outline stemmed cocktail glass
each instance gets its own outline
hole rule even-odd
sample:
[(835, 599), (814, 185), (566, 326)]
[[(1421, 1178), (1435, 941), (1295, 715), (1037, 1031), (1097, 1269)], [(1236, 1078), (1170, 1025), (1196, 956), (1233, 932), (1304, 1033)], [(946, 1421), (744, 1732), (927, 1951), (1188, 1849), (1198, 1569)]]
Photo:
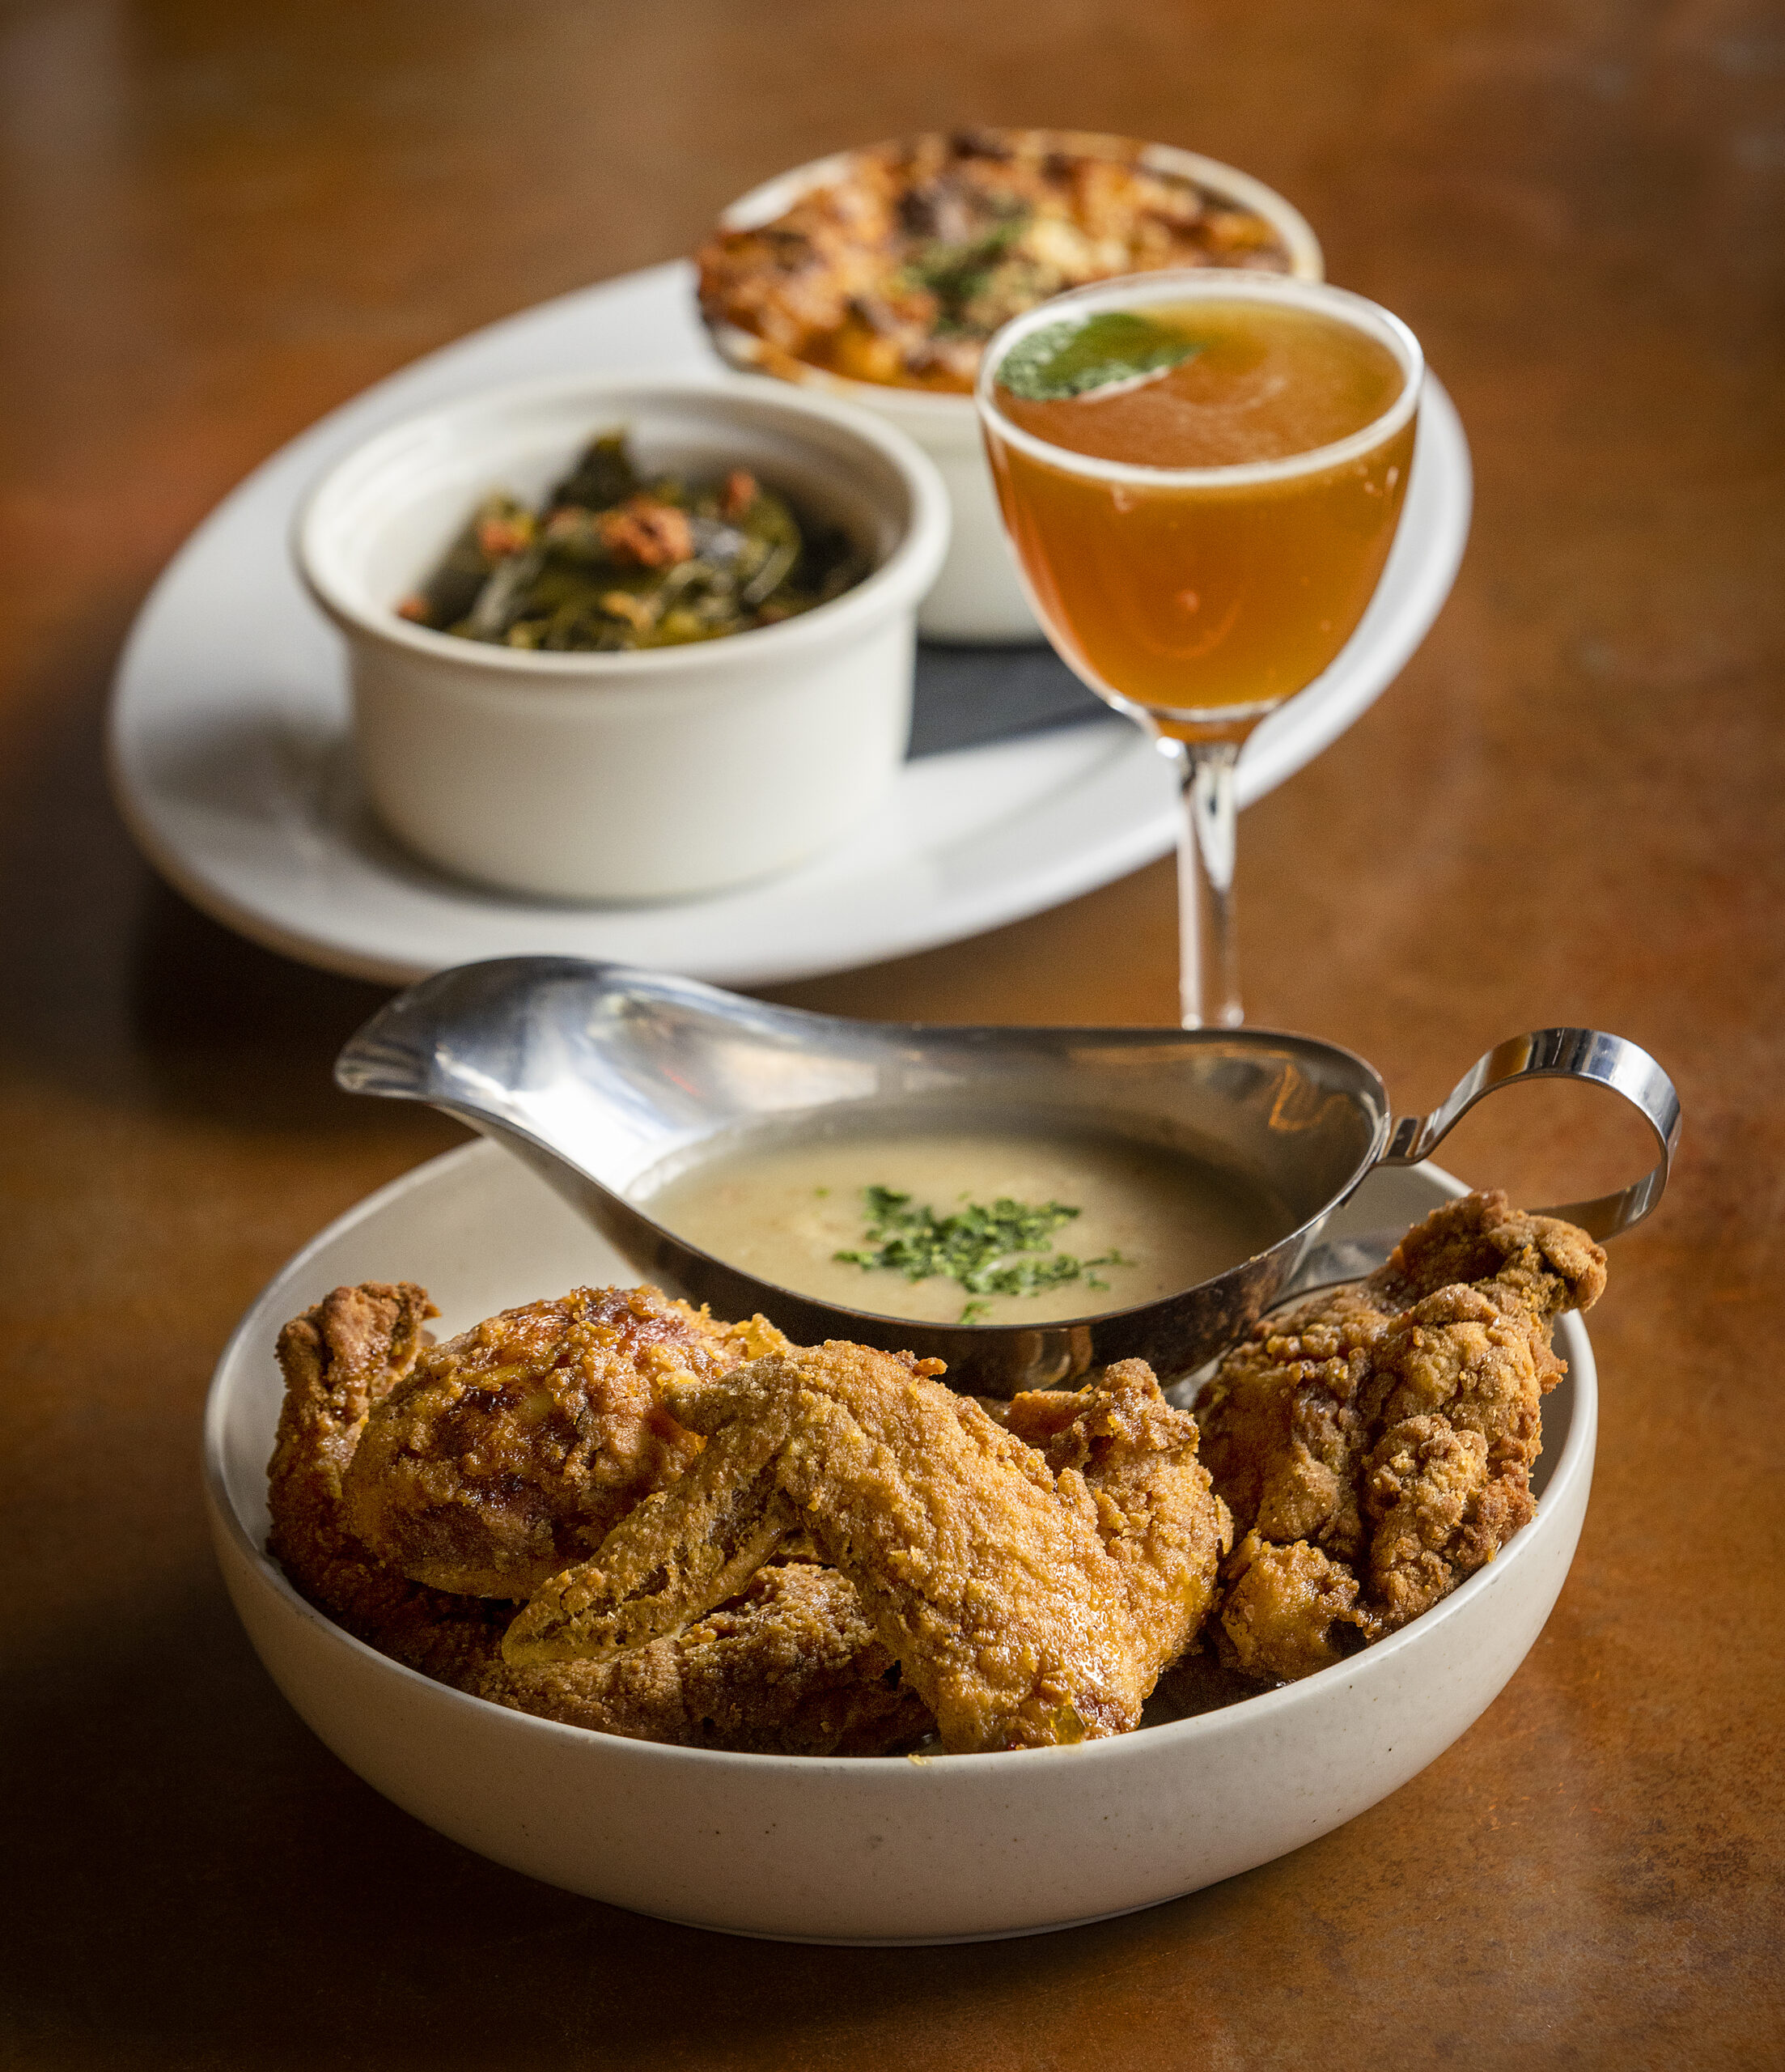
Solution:
[(976, 395), (1006, 524), (1038, 616), (1058, 652), (1099, 696), (1142, 724), (1175, 765), (1184, 805), (1178, 840), (1183, 1025), (1236, 1025), (1242, 1020), (1232, 912), (1237, 754), (1258, 720), (1321, 674), (1355, 629), (1376, 588), (1399, 520), (1413, 450), (1423, 361), (1416, 339), (1400, 321), (1362, 298), (1324, 285), (1247, 272), (1204, 270), (1131, 275), (1060, 296), (1012, 321), (987, 346)]

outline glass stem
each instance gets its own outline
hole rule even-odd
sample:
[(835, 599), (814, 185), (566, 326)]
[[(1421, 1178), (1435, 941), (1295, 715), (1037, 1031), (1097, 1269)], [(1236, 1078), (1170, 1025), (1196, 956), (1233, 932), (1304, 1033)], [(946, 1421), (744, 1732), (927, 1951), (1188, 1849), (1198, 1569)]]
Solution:
[(1234, 905), (1236, 813), (1235, 779), (1240, 739), (1179, 740), (1160, 736), (1157, 745), (1175, 766), (1183, 803), (1177, 836), (1181, 1025), (1186, 1028), (1238, 1026), (1244, 1019), (1240, 990)]

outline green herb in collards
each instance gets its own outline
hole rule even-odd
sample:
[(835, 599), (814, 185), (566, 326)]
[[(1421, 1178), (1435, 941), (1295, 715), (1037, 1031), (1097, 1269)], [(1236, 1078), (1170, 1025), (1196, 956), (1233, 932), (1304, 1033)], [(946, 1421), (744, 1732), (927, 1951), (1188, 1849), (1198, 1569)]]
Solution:
[[(972, 1296), (1029, 1296), (1083, 1279), (1093, 1289), (1109, 1286), (1087, 1269), (1133, 1263), (1115, 1250), (1088, 1261), (1053, 1250), (1053, 1233), (1081, 1213), (1078, 1208), (1054, 1201), (1032, 1205), (1002, 1196), (990, 1204), (970, 1203), (941, 1217), (928, 1205), (914, 1205), (912, 1195), (879, 1185), (862, 1190), (867, 1221), (864, 1247), (834, 1253), (837, 1262), (898, 1273), (913, 1283), (939, 1276), (953, 1280)], [(972, 1323), (990, 1312), (983, 1301), (969, 1302), (960, 1321)]]
[(1068, 399), (1170, 370), (1195, 355), (1201, 343), (1179, 330), (1134, 312), (1109, 310), (1080, 321), (1065, 321), (1041, 327), (1017, 342), (998, 365), (997, 383), (1020, 400), (1041, 401)]

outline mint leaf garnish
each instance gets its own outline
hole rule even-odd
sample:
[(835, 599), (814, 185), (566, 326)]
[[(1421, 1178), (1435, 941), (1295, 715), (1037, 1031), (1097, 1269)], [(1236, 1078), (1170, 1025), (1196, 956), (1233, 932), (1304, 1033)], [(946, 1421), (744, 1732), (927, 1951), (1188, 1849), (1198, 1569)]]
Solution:
[(1200, 343), (1179, 331), (1133, 312), (1114, 311), (1099, 313), (1083, 321), (1062, 321), (1030, 333), (1011, 348), (998, 367), (997, 382), (1018, 399), (1040, 401), (1068, 399), (1121, 382), (1168, 371), (1199, 351)]

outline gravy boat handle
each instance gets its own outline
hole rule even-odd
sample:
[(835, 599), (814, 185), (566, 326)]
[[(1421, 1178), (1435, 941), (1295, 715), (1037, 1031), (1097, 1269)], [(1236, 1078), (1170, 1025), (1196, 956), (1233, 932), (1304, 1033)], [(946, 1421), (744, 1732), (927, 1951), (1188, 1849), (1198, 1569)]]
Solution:
[[(1565, 1219), (1599, 1240), (1614, 1236), (1639, 1221), (1657, 1205), (1664, 1191), (1681, 1127), (1681, 1106), (1673, 1082), (1653, 1058), (1637, 1044), (1602, 1031), (1558, 1027), (1506, 1040), (1478, 1061), (1441, 1106), (1427, 1115), (1394, 1119), (1379, 1166), (1410, 1166), (1427, 1158), (1465, 1114), (1490, 1092), (1519, 1081), (1544, 1077), (1571, 1079), (1605, 1086), (1637, 1108), (1653, 1132), (1660, 1154), (1656, 1165), (1642, 1178), (1615, 1194), (1532, 1212)], [(1311, 1247), (1271, 1304), (1277, 1309), (1329, 1285), (1359, 1280), (1385, 1263), (1405, 1233), (1398, 1227), (1320, 1239)]]
[(1534, 1212), (1570, 1221), (1597, 1240), (1613, 1237), (1639, 1223), (1657, 1205), (1664, 1191), (1681, 1129), (1681, 1107), (1677, 1091), (1668, 1076), (1647, 1051), (1626, 1038), (1592, 1030), (1560, 1026), (1503, 1041), (1473, 1064), (1441, 1106), (1423, 1117), (1398, 1117), (1391, 1123), (1389, 1143), (1378, 1163), (1388, 1166), (1413, 1166), (1429, 1157), (1461, 1118), (1487, 1095), (1507, 1085), (1533, 1079), (1562, 1078), (1604, 1086), (1633, 1105), (1650, 1127), (1659, 1149), (1658, 1161), (1643, 1178), (1617, 1193)]

